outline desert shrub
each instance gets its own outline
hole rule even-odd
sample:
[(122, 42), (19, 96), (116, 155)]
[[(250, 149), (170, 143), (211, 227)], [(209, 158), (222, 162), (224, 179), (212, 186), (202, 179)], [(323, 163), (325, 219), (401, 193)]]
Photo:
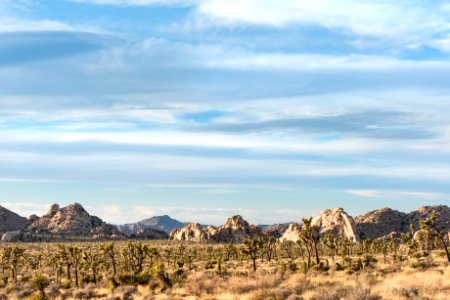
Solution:
[(412, 257), (417, 259), (427, 257), (429, 256), (429, 252), (425, 251), (418, 251), (414, 253), (413, 252)]
[(61, 284), (61, 287), (64, 289), (70, 289), (72, 286), (72, 282), (69, 280), (63, 280)]
[(327, 272), (330, 268), (328, 262), (324, 263), (322, 260), (319, 264), (313, 266), (313, 269), (317, 271), (323, 272)]
[(362, 260), (364, 267), (368, 267), (373, 266), (376, 262), (377, 264), (377, 260), (373, 255), (369, 254), (364, 254)]
[(40, 294), (40, 293), (37, 292), (33, 294), (26, 299), (31, 300), (49, 300), (49, 298), (45, 295)]
[(335, 270), (338, 271), (342, 271), (346, 269), (346, 268), (345, 266), (338, 263), (336, 263)]
[(137, 274), (137, 275), (133, 273), (122, 273), (118, 275), (118, 280), (121, 286), (122, 285), (135, 285), (133, 286), (139, 285), (143, 285), (147, 284), (150, 280), (151, 276), (150, 274), (143, 272), (145, 273)]

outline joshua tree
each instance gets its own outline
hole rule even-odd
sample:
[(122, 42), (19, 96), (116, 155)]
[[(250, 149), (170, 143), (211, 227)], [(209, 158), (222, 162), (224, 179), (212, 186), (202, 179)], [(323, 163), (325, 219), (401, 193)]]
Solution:
[(20, 266), (21, 259), (22, 259), (24, 255), (25, 249), (16, 246), (11, 248), (9, 255), (9, 263), (12, 277), (15, 283), (17, 283), (17, 280), (18, 270)]
[(116, 254), (114, 246), (114, 243), (111, 243), (107, 244), (101, 245), (101, 250), (105, 256), (109, 258), (111, 261), (111, 262), (113, 269), (113, 277), (115, 277), (117, 272), (116, 267)]
[(312, 253), (314, 253), (317, 265), (320, 261), (317, 247), (316, 230), (317, 228), (314, 226), (312, 226), (312, 219), (311, 217), (309, 218), (304, 218), (301, 220), (302, 224), (302, 229), (300, 233), (300, 239), (305, 247), (308, 253), (308, 268), (310, 265), (310, 258)]
[(40, 293), (40, 298), (38, 299), (48, 299), (45, 293), (45, 288), (47, 288), (48, 287), (50, 283), (47, 277), (41, 274), (38, 274), (33, 278), (32, 283), (33, 287)]
[(12, 248), (11, 247), (8, 247), (1, 249), (0, 255), (1, 261), (2, 273), (3, 277), (5, 276), (5, 272), (9, 267), (9, 262)]
[(450, 254), (448, 248), (448, 247), (444, 238), (444, 234), (438, 229), (436, 223), (437, 215), (436, 211), (433, 211), (430, 216), (427, 219), (420, 222), (421, 229), (425, 231), (430, 237), (434, 237), (436, 239), (441, 243), (445, 250), (447, 257), (449, 263), (450, 261)]
[(262, 248), (264, 243), (263, 243), (262, 239), (258, 238), (248, 238), (250, 239), (245, 239), (243, 242), (244, 246), (241, 251), (244, 255), (248, 256), (252, 261), (253, 265), (253, 271), (256, 271), (257, 267), (256, 265), (256, 261)]
[(79, 265), (81, 257), (81, 250), (76, 246), (68, 246), (67, 249), (68, 256), (74, 268), (75, 280), (75, 284), (78, 288), (79, 284), (79, 278), (78, 273)]
[(328, 247), (330, 249), (330, 253), (333, 261), (336, 254), (337, 244), (338, 244), (337, 239), (335, 236), (331, 235), (326, 235), (324, 239), (323, 240), (324, 245)]
[(129, 241), (126, 248), (124, 249), (122, 253), (124, 257), (126, 262), (134, 273), (136, 275), (142, 273), (145, 259), (149, 256), (149, 249), (146, 245), (142, 245), (142, 242), (133, 243)]
[(92, 279), (95, 284), (97, 283), (97, 270), (100, 262), (99, 257), (97, 252), (96, 252), (91, 249), (86, 249), (86, 250), (82, 252), (82, 260), (85, 268), (91, 271), (92, 275)]
[(276, 241), (275, 237), (269, 237), (263, 239), (264, 243), (264, 252), (266, 256), (268, 261), (270, 262), (273, 257), (274, 257), (276, 249), (276, 245), (277, 239)]
[(66, 267), (67, 279), (69, 281), (71, 281), (71, 268), (73, 264), (68, 252), (68, 248), (67, 248), (63, 245), (58, 245), (57, 258), (59, 260), (61, 260)]

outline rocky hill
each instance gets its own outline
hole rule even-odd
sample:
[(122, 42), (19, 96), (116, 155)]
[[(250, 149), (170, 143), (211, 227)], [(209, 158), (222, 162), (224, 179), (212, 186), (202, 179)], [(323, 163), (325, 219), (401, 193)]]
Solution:
[(161, 216), (156, 216), (140, 221), (141, 222), (126, 224), (117, 226), (118, 230), (124, 234), (128, 236), (133, 235), (131, 234), (136, 234), (140, 231), (144, 230), (148, 228), (165, 231), (166, 233), (170, 233), (174, 229), (183, 227), (185, 224), (177, 220), (173, 219), (167, 215)]
[(357, 216), (355, 219), (356, 227), (361, 239), (372, 239), (384, 237), (389, 235), (394, 232), (404, 232), (408, 229), (409, 223), (407, 214), (388, 208), (382, 208), (382, 209), (371, 211), (363, 215)]
[(225, 224), (218, 227), (211, 226), (205, 227), (198, 224), (190, 224), (182, 228), (176, 229), (170, 234), (170, 239), (174, 240), (197, 241), (230, 242), (228, 241), (241, 242), (248, 237), (259, 236), (263, 236), (262, 229), (254, 225), (250, 224), (240, 216), (236, 215), (228, 219)]
[(437, 211), (437, 226), (440, 230), (450, 232), (450, 207), (443, 205), (439, 205), (437, 206), (425, 206), (409, 213), (404, 213), (388, 208), (383, 208), (379, 210), (372, 211), (360, 216), (357, 216), (355, 220), (358, 232), (361, 238), (365, 239), (388, 238), (396, 234), (410, 231), (410, 223), (414, 226), (417, 231), (419, 228), (419, 222), (429, 217), (433, 211)]
[(174, 240), (180, 241), (199, 242), (206, 242), (210, 240), (210, 235), (208, 231), (208, 228), (206, 228), (197, 223), (192, 223), (194, 224), (189, 224), (182, 228), (178, 228), (173, 230), (170, 234), (169, 239)]
[(297, 242), (299, 239), (301, 228), (300, 224), (293, 223), (288, 226), (288, 227), (281, 237), (279, 238), (281, 242), (282, 241), (290, 241)]
[(258, 225), (262, 230), (263, 235), (270, 236), (277, 238), (279, 238), (283, 236), (283, 235), (292, 223), (285, 223), (283, 224), (263, 225)]
[(312, 221), (311, 225), (317, 227), (319, 234), (320, 238), (321, 238), (327, 235), (332, 235), (342, 237), (354, 242), (358, 242), (360, 239), (359, 235), (357, 232), (355, 223), (352, 217), (347, 214), (342, 208), (337, 208), (333, 209), (328, 209), (322, 212), (316, 217)]
[(29, 222), (26, 218), (22, 217), (15, 213), (1, 206), (0, 207), (0, 234), (5, 233), (9, 231), (15, 231), (24, 229), (28, 226)]
[(132, 235), (134, 237), (140, 239), (160, 240), (166, 240), (170, 237), (169, 236), (166, 231), (150, 228), (146, 228), (138, 231), (136, 234)]
[(237, 216), (233, 216), (226, 221), (226, 223), (216, 228), (209, 227), (210, 229), (210, 236), (217, 242), (227, 242), (232, 241), (240, 243), (245, 239), (249, 237), (262, 236), (262, 229), (254, 225), (250, 224), (239, 215), (235, 215)]
[[(96, 216), (91, 216), (79, 203), (61, 207), (57, 204), (52, 205), (47, 213), (41, 217), (33, 215), (26, 219), (0, 205), (0, 233), (4, 241), (49, 241), (54, 240), (63, 241), (68, 238), (75, 237), (94, 239), (127, 238), (115, 226), (106, 223)], [(409, 213), (405, 213), (387, 208), (371, 211), (354, 219), (341, 208), (324, 210), (312, 220), (312, 225), (316, 227), (319, 238), (329, 234), (342, 237), (357, 242), (363, 239), (374, 239), (381, 238), (388, 239), (410, 230), (410, 224), (414, 225), (415, 229), (419, 230), (419, 222), (429, 217), (433, 211), (437, 212), (437, 227), (444, 232), (450, 232), (450, 207), (443, 205), (436, 206), (425, 206)], [(283, 240), (298, 241), (301, 225), (297, 223), (285, 224), (278, 224), (267, 226), (257, 226), (250, 224), (240, 216), (236, 215), (228, 219), (223, 225), (216, 227), (197, 224), (190, 224), (183, 227), (179, 227), (181, 223), (167, 216), (154, 217), (134, 224), (123, 225), (122, 231), (126, 232), (128, 237), (150, 239), (166, 239), (197, 242), (226, 242), (233, 241), (239, 243), (248, 237), (265, 236), (273, 236)], [(166, 233), (170, 226), (176, 226), (169, 235)]]
[(91, 236), (95, 238), (110, 237), (116, 237), (120, 236), (120, 232), (113, 226), (104, 222), (99, 218), (95, 216), (91, 216), (80, 204), (76, 203), (63, 207), (61, 207), (57, 204), (52, 205), (47, 213), (43, 216), (35, 220), (28, 228), (28, 230), (34, 233), (47, 233), (71, 236)]

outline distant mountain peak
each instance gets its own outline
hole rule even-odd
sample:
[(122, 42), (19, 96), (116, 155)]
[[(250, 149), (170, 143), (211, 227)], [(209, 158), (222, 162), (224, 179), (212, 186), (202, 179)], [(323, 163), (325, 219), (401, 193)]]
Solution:
[(154, 216), (135, 223), (126, 224), (117, 226), (118, 230), (127, 235), (137, 234), (140, 231), (150, 228), (150, 229), (161, 230), (167, 233), (169, 233), (174, 229), (183, 227), (185, 224), (177, 220), (172, 218), (168, 215), (163, 215), (159, 216)]

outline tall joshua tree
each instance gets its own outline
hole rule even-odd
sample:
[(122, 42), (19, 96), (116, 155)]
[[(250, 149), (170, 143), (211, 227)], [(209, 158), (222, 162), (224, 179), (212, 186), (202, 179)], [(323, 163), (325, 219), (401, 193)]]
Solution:
[(243, 242), (244, 246), (241, 251), (244, 255), (248, 256), (252, 261), (253, 269), (253, 271), (256, 271), (257, 267), (256, 265), (256, 261), (264, 244), (262, 240), (259, 238), (254, 238), (245, 239)]
[(447, 244), (444, 237), (444, 233), (439, 230), (436, 223), (437, 216), (437, 212), (433, 211), (430, 216), (426, 219), (420, 222), (421, 229), (425, 231), (430, 237), (433, 237), (437, 239), (443, 246), (445, 250), (447, 257), (449, 263), (450, 261), (450, 255)]
[[(309, 255), (308, 256), (313, 252), (316, 260), (316, 264), (319, 264), (320, 261), (317, 246), (316, 232), (317, 228), (314, 226), (312, 226), (312, 219), (311, 217), (309, 218), (304, 218), (301, 220), (302, 224), (302, 229), (300, 233), (300, 239), (303, 243)], [(310, 263), (310, 262), (310, 258), (308, 261), (308, 268)]]
[(101, 245), (101, 249), (104, 255), (110, 259), (113, 269), (113, 277), (115, 277), (117, 272), (116, 263), (116, 254), (115, 250), (114, 243), (111, 243), (107, 244)]
[(79, 278), (78, 273), (79, 269), (79, 265), (81, 258), (81, 253), (82, 251), (76, 246), (68, 246), (67, 249), (67, 251), (69, 258), (70, 259), (74, 269), (75, 279), (75, 284), (78, 288), (79, 284)]

